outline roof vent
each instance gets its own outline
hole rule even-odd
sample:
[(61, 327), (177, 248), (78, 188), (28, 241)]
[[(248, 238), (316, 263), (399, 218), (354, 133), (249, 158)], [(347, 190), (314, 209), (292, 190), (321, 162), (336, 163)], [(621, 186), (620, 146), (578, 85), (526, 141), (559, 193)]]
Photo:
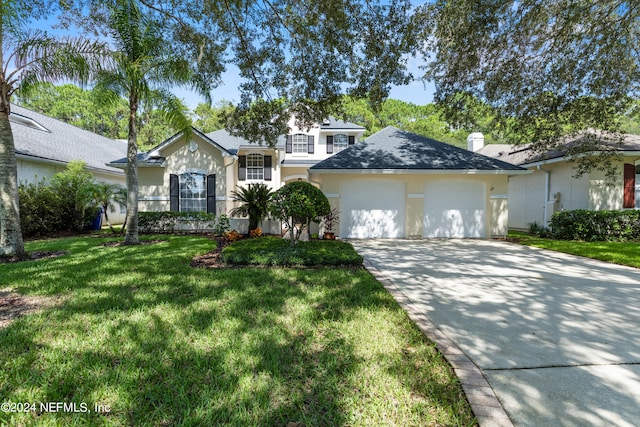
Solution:
[(330, 125), (330, 120), (327, 118), (325, 118), (322, 123), (325, 127), (326, 126)]

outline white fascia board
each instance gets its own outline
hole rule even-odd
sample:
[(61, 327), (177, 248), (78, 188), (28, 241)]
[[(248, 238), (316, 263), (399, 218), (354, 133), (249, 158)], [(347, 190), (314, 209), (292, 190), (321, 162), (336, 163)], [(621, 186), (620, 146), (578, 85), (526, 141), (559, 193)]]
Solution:
[(533, 173), (529, 170), (444, 170), (427, 170), (405, 169), (312, 169), (308, 171), (313, 174), (341, 174), (364, 175), (374, 175), (387, 174), (391, 175), (395, 174), (400, 175), (412, 174), (433, 175), (449, 175), (453, 174), (460, 175), (525, 175)]

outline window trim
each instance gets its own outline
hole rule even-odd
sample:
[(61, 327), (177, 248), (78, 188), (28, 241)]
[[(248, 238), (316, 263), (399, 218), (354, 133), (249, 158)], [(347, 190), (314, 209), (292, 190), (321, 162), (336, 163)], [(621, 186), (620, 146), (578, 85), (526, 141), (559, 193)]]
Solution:
[(265, 156), (260, 153), (248, 153), (246, 156), (246, 180), (257, 180), (261, 181), (265, 179), (264, 178)]
[(300, 133), (292, 135), (292, 154), (308, 154), (308, 148), (309, 140), (308, 135)]
[[(190, 171), (186, 171), (178, 175), (178, 190), (179, 212), (207, 212), (207, 175), (199, 172)], [(203, 196), (201, 197), (185, 197), (183, 191), (188, 191), (195, 195), (197, 193), (192, 189), (183, 187), (185, 184), (185, 178), (187, 175), (200, 177), (201, 182), (197, 184), (203, 188), (196, 188), (197, 192)]]

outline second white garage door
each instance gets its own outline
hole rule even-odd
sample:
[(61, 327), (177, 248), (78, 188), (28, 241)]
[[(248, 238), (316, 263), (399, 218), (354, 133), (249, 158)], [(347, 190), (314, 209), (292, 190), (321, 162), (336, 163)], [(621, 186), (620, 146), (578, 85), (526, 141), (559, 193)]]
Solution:
[(366, 179), (368, 180), (355, 180), (344, 182), (341, 187), (340, 224), (340, 236), (344, 238), (400, 238), (405, 236), (405, 184), (399, 181)]
[(486, 238), (486, 183), (469, 180), (438, 180), (425, 184), (424, 215), (424, 237), (431, 238), (435, 237), (458, 238), (466, 237), (477, 238)]

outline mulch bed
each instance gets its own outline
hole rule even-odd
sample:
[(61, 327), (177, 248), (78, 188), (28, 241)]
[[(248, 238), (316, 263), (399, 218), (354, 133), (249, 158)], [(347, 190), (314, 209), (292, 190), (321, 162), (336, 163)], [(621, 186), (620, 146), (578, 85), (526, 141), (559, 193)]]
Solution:
[(211, 240), (215, 240), (217, 244), (215, 249), (203, 255), (198, 256), (193, 259), (190, 266), (197, 268), (208, 268), (215, 269), (224, 268), (228, 267), (224, 262), (221, 255), (222, 251), (229, 243), (227, 239), (223, 237), (208, 236)]
[[(112, 242), (107, 242), (102, 244), (102, 246), (109, 247), (113, 247), (128, 246), (128, 245), (121, 241), (114, 241)], [(141, 245), (146, 245), (155, 244), (159, 243), (166, 242), (166, 240), (142, 240), (138, 243)]]

